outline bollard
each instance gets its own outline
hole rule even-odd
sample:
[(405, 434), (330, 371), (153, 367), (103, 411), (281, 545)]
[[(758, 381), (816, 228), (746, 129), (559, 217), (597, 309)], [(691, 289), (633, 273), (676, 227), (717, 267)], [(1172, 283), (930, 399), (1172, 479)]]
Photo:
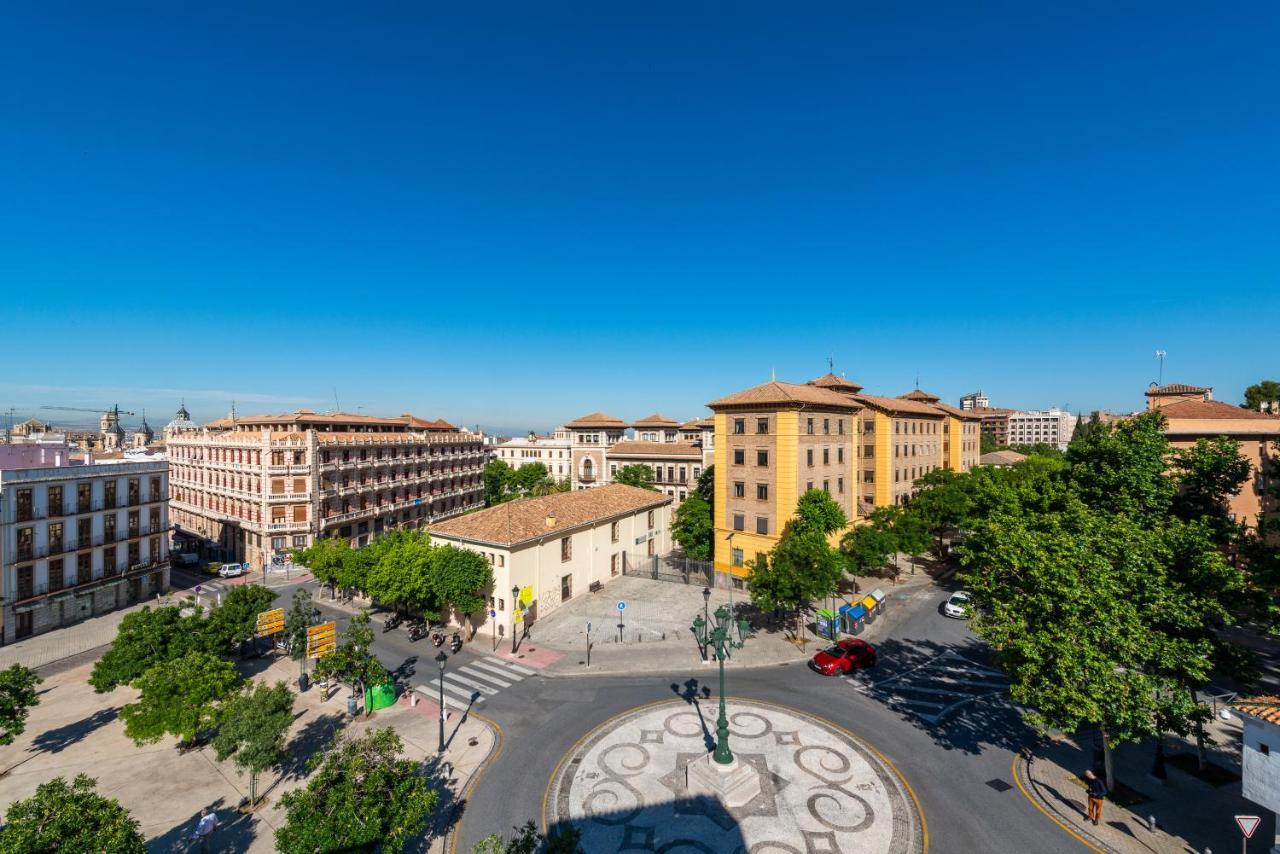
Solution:
[(1148, 815), (1148, 829), (1153, 832), (1157, 829), (1157, 825), (1156, 819), (1154, 815)]

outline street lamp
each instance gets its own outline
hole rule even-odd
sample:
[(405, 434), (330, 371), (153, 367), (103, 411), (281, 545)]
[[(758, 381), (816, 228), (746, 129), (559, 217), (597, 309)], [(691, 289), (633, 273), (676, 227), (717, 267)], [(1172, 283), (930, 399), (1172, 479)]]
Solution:
[(445, 749), (445, 706), (443, 686), (444, 671), (448, 657), (442, 650), (437, 654), (436, 660), (439, 666), (439, 707), (440, 711), (439, 724), (439, 733), (438, 752), (443, 753)]
[[(713, 758), (720, 765), (730, 765), (734, 760), (728, 742), (729, 729), (725, 705), (724, 663), (730, 649), (740, 649), (744, 646), (750, 627), (746, 620), (733, 621), (730, 609), (722, 604), (714, 614), (714, 625), (700, 615), (695, 615), (692, 628), (695, 635), (705, 647), (709, 645), (715, 650), (719, 663), (719, 715), (717, 721), (717, 740)], [(730, 633), (736, 628), (738, 640), (734, 640)]]
[[(704, 623), (710, 623), (709, 606), (709, 601), (711, 594), (709, 587), (704, 586), (702, 593), (704, 601), (704, 612), (703, 617)], [(705, 643), (702, 643), (702, 649), (704, 661), (708, 660), (708, 649)]]
[(519, 597), (520, 589), (518, 585), (514, 585), (512, 589), (512, 603), (513, 607), (512, 614), (512, 655), (516, 655), (517, 647), (516, 618), (516, 614), (519, 604)]

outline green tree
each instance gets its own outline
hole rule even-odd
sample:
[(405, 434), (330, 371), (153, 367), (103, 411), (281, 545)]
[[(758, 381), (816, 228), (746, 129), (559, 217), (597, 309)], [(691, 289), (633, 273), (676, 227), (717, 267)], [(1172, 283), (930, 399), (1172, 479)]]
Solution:
[(287, 611), (283, 637), (291, 658), (298, 661), (303, 662), (302, 666), (305, 670), (305, 661), (308, 629), (319, 622), (320, 612), (312, 603), (310, 592), (300, 587), (294, 592), (289, 610)]
[(695, 491), (709, 507), (714, 507), (714, 492), (715, 482), (714, 465), (706, 467), (698, 477)]
[(215, 722), (218, 704), (229, 696), (241, 680), (232, 664), (207, 652), (192, 652), (179, 659), (160, 663), (149, 669), (133, 683), (140, 689), (139, 701), (124, 706), (119, 714), (125, 725), (125, 734), (139, 745), (157, 742), (168, 733), (187, 743), (193, 742), (197, 735)]
[(221, 654), (229, 654), (232, 649), (256, 637), (257, 618), (260, 613), (270, 609), (274, 602), (276, 595), (273, 591), (260, 585), (245, 584), (230, 588), (223, 599), (221, 604), (211, 609), (205, 625), (205, 632), (211, 651)]
[(334, 678), (351, 687), (353, 694), (372, 684), (381, 684), (389, 679), (388, 673), (371, 651), (374, 637), (368, 612), (364, 610), (352, 617), (340, 636), (334, 649), (320, 657), (315, 668), (315, 674), (318, 679)]
[(487, 606), (487, 594), (493, 585), (492, 567), (484, 556), (476, 552), (447, 545), (435, 548), (432, 561), (432, 585), (436, 596), (443, 608), (450, 606), (461, 616), (470, 616), (480, 611)]
[(250, 786), (249, 802), (251, 806), (257, 803), (257, 779), (262, 772), (278, 764), (285, 756), (285, 735), (293, 720), (294, 695), (284, 682), (276, 682), (272, 687), (262, 683), (252, 683), (226, 701), (220, 709), (217, 733), (212, 743), (219, 762), (232, 757), (236, 765), (248, 773)]
[(0, 851), (4, 854), (26, 854), (30, 852), (78, 852), (99, 851), (123, 854), (145, 854), (145, 838), (139, 830), (139, 824), (116, 800), (97, 795), (95, 779), (79, 773), (70, 784), (61, 776), (39, 785), (33, 797), (9, 803), (4, 826), (0, 831)]
[(1241, 536), (1244, 520), (1232, 520), (1230, 509), (1230, 498), (1239, 494), (1244, 483), (1248, 481), (1252, 471), (1251, 463), (1241, 455), (1239, 442), (1224, 436), (1212, 438), (1199, 438), (1192, 448), (1174, 451), (1173, 468), (1177, 478), (1178, 492), (1173, 501), (1173, 512), (1180, 518), (1187, 521), (1203, 520), (1211, 527), (1218, 542), (1223, 545)]
[(714, 531), (711, 506), (704, 500), (698, 491), (693, 491), (676, 510), (671, 530), (672, 536), (681, 547), (687, 557), (693, 560), (702, 561), (711, 561)]
[(39, 696), (34, 687), (42, 681), (34, 671), (19, 664), (15, 664), (0, 672), (0, 745), (9, 745), (24, 731), (29, 710), (39, 703)]
[(789, 524), (795, 534), (799, 535), (810, 532), (815, 532), (825, 536), (845, 528), (848, 523), (847, 517), (840, 505), (824, 490), (811, 489), (805, 492), (798, 500), (794, 516)]
[(1081, 442), (1070, 446), (1066, 458), (1070, 468), (1070, 484), (1081, 499), (1093, 509), (1114, 513), (1120, 513), (1156, 523), (1167, 516), (1176, 488), (1175, 482), (1166, 475), (1171, 449), (1163, 431), (1165, 421), (1162, 414), (1154, 410), (1112, 425), (1101, 425)]
[(1032, 444), (1017, 444), (1010, 446), (1010, 449), (1025, 456), (1035, 456), (1057, 458), (1064, 456), (1064, 453), (1056, 445), (1052, 445), (1044, 442), (1040, 442)]
[(985, 431), (980, 433), (980, 446), (979, 450), (981, 456), (998, 450), (998, 446), (993, 435)]
[(336, 596), (336, 591), (341, 577), (352, 550), (348, 541), (340, 538), (320, 538), (315, 541), (312, 546), (294, 553), (294, 560), (307, 568), (318, 581), (329, 586), (332, 594)]
[[(883, 575), (890, 559), (899, 549), (891, 528), (881, 524), (870, 523), (858, 526), (845, 534), (841, 542), (840, 550), (849, 572), (855, 575), (877, 574)], [(896, 568), (891, 571), (896, 576)]]
[(97, 693), (106, 693), (123, 684), (130, 684), (153, 666), (179, 658), (190, 652), (206, 648), (205, 622), (198, 611), (193, 615), (184, 617), (177, 606), (155, 608), (146, 605), (140, 610), (126, 615), (121, 621), (111, 647), (94, 665), (89, 682)]
[(515, 834), (509, 841), (498, 834), (492, 834), (474, 845), (472, 849), (473, 854), (537, 854), (540, 850), (544, 854), (582, 854), (580, 831), (570, 825), (553, 831), (545, 836), (539, 832), (533, 822), (529, 821), (524, 825), (514, 829)]
[(382, 603), (433, 619), (440, 618), (441, 605), (433, 583), (433, 560), (437, 547), (432, 545), (428, 534), (421, 530), (408, 532), (383, 551), (368, 572), (366, 583), (369, 594)]
[(841, 556), (827, 544), (825, 535), (815, 529), (795, 531), (789, 524), (778, 543), (766, 558), (755, 561), (749, 570), (747, 584), (752, 603), (761, 611), (781, 610), (794, 613), (799, 621), (810, 602), (827, 597), (836, 591), (843, 571)]
[(619, 483), (650, 490), (654, 490), (654, 472), (649, 466), (641, 464), (631, 464), (621, 467), (611, 480), (615, 483)]
[(492, 460), (485, 465), (483, 472), (483, 483), (485, 506), (489, 507), (494, 506), (507, 500), (514, 473), (511, 467), (505, 462), (501, 460)]
[(285, 811), (285, 821), (275, 835), (276, 849), (284, 854), (311, 854), (318, 851), (402, 851), (423, 829), (437, 801), (437, 793), (430, 789), (416, 762), (401, 758), (402, 742), (393, 729), (376, 729), (357, 739), (337, 739), (310, 763), (312, 770), (306, 786), (281, 795), (280, 804)]
[(1240, 405), (1244, 408), (1261, 412), (1263, 403), (1268, 403), (1274, 406), (1280, 399), (1280, 382), (1273, 380), (1263, 380), (1258, 383), (1247, 387), (1244, 393), (1244, 402)]
[(547, 467), (541, 462), (524, 464), (515, 470), (512, 480), (512, 488), (522, 497), (531, 495), (535, 489), (548, 483), (554, 483), (549, 474)]

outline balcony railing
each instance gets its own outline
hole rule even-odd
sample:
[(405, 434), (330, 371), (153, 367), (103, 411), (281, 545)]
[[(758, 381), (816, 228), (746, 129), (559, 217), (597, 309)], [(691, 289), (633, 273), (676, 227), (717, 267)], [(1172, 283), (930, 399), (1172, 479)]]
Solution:
[(310, 501), (311, 495), (309, 491), (304, 493), (272, 493), (267, 496), (268, 502), (301, 502)]
[(15, 607), (41, 600), (51, 596), (72, 595), (107, 583), (138, 576), (154, 571), (161, 570), (169, 565), (169, 558), (162, 559), (139, 564), (85, 581), (80, 581), (68, 586), (52, 587), (47, 583), (33, 586), (30, 590), (19, 590), (13, 603)]

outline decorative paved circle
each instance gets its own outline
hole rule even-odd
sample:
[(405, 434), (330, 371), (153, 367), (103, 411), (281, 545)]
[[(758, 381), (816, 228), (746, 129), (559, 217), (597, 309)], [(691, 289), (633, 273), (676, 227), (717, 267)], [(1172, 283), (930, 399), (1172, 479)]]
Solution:
[(582, 832), (583, 848), (589, 852), (724, 852), (731, 854), (841, 854), (884, 852), (915, 854), (924, 850), (922, 819), (903, 781), (886, 761), (852, 735), (827, 722), (789, 708), (735, 698), (727, 702), (731, 748), (740, 762), (755, 768), (761, 782), (760, 793), (741, 807), (729, 809), (717, 799), (686, 792), (686, 763), (712, 750), (718, 706), (715, 701), (675, 701), (635, 709), (609, 720), (587, 735), (560, 762), (548, 788), (544, 819), (548, 826), (570, 822)]

